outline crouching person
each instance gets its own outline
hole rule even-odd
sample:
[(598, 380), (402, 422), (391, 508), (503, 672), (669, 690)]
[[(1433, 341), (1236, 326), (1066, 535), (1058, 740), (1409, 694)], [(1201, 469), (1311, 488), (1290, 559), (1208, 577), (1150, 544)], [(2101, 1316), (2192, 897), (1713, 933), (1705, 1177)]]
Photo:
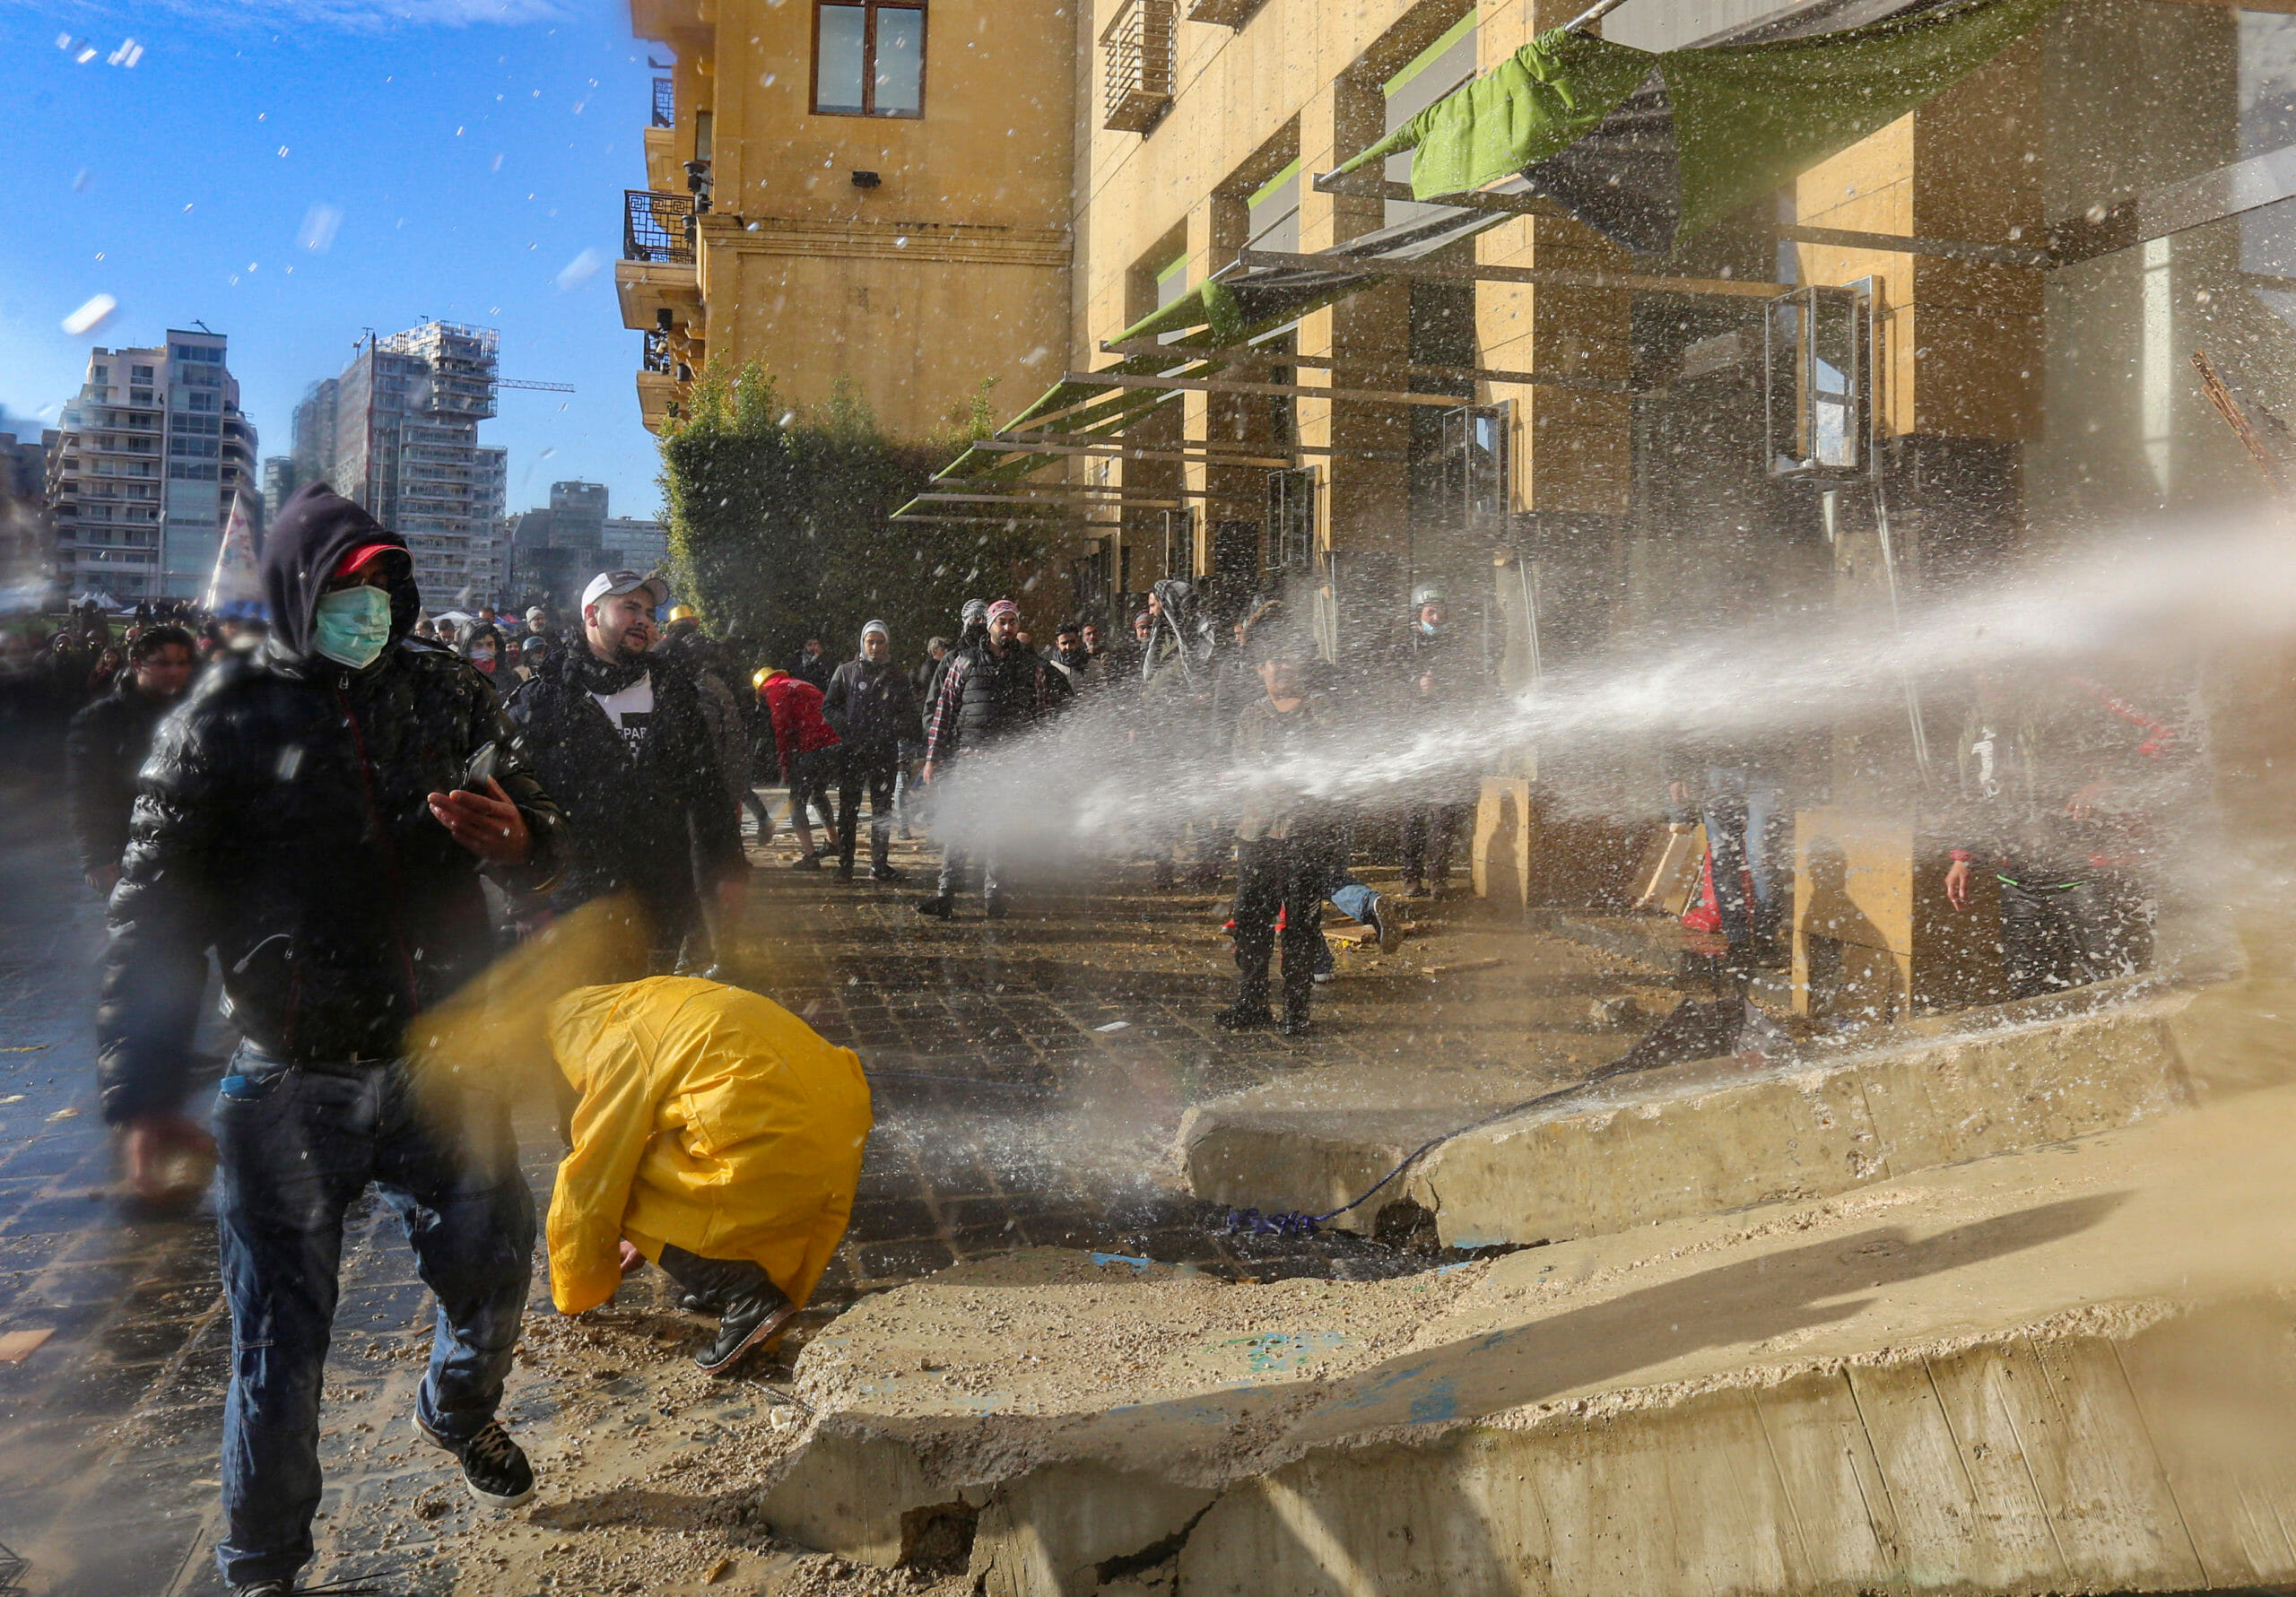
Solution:
[(622, 1275), (620, 1244), (625, 1239), (721, 1317), (718, 1336), (695, 1359), (705, 1374), (726, 1373), (752, 1351), (771, 1346), (806, 1302), (847, 1228), (872, 1115), (868, 1086), (853, 1051), (831, 1046), (791, 1012), (761, 995), (696, 977), (660, 977), (576, 990), (552, 1006), (548, 1035), (560, 1071), (579, 1098), (570, 1120), (571, 1150), (559, 1168), (547, 1228), (553, 1301), (562, 1313), (576, 1314), (610, 1300)]

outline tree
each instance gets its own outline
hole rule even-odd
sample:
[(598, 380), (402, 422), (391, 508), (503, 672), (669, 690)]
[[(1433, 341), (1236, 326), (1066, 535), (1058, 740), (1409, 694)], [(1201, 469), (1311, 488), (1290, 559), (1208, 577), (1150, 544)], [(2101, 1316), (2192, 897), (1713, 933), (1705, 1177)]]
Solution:
[[(714, 634), (732, 638), (758, 659), (780, 662), (809, 637), (821, 637), (833, 657), (857, 649), (859, 629), (871, 618), (886, 621), (903, 657), (918, 654), (930, 633), (952, 635), (965, 598), (1001, 596), (1039, 571), (1050, 546), (1048, 528), (1025, 523), (949, 525), (889, 522), (963, 444), (988, 430), (987, 386), (940, 437), (907, 442), (886, 438), (868, 406), (841, 381), (824, 404), (803, 413), (778, 406), (771, 381), (752, 363), (732, 377), (715, 360), (700, 376), (686, 411), (665, 426), (661, 444), (674, 571)], [(1048, 634), (1056, 617), (1047, 614), (1037, 629)]]

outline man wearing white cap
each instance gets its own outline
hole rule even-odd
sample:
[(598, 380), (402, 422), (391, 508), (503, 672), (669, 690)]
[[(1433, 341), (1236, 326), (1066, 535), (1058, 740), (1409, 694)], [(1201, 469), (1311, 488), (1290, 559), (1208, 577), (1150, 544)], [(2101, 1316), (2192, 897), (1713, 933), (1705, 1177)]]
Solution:
[(561, 798), (573, 835), (572, 856), (552, 903), (560, 913), (614, 891), (631, 891), (648, 914), (657, 969), (668, 970), (688, 936), (702, 932), (701, 905), (712, 898), (728, 913), (736, 907), (745, 872), (738, 818), (692, 676), (648, 654), (657, 639), (655, 612), (669, 596), (660, 578), (617, 569), (594, 577), (582, 595), (583, 645), (561, 650), (512, 696), (507, 709), (528, 755)]
[(883, 621), (873, 619), (862, 629), (860, 657), (841, 664), (832, 676), (823, 701), (823, 715), (842, 738), (838, 818), (840, 880), (852, 880), (857, 846), (859, 799), (865, 786), (871, 803), (873, 878), (884, 882), (901, 879), (889, 860), (895, 781), (902, 743), (915, 743), (922, 736), (913, 688), (906, 673), (892, 664), (889, 629)]

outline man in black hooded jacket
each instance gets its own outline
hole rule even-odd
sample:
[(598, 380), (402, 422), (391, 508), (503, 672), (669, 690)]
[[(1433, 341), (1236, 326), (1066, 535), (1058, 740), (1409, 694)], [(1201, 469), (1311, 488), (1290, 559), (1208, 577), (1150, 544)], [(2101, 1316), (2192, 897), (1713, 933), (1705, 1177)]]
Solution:
[(630, 891), (648, 916), (656, 971), (671, 971), (687, 938), (706, 930), (701, 906), (710, 898), (728, 913), (737, 907), (746, 870), (736, 802), (721, 770), (722, 757), (706, 718), (695, 674), (657, 651), (652, 612), (668, 598), (661, 579), (620, 569), (595, 577), (583, 595), (583, 634), (514, 694), (507, 708), (545, 786), (564, 808), (571, 843), (552, 904), (561, 914), (609, 893)]
[(465, 661), (412, 635), (420, 605), (406, 545), (349, 500), (312, 484), (283, 507), (260, 562), (273, 625), (261, 650), (222, 657), (161, 729), (141, 778), (120, 883), (111, 899), (98, 1013), (100, 1086), (106, 1121), (125, 1128), (130, 1171), (190, 1129), (179, 1111), (206, 953), (214, 950), (241, 1043), (215, 1105), (222, 1268), (233, 1322), (234, 1363), (225, 1409), (219, 1565), (235, 1593), (281, 1597), (313, 1552), (309, 1523), (319, 1502), (318, 1408), (346, 1211), (372, 1181), (399, 1217), (439, 1309), (415, 1418), (431, 1441), (457, 1455), (474, 1495), (504, 1507), (532, 1497), (532, 1468), (495, 1417), (526, 1298), (535, 1215), (502, 1100), (451, 1084), (416, 1094), (409, 1024), (483, 968), (492, 944), (479, 872), (528, 888), (546, 881), (557, 855), (558, 812), (517, 754), (490, 684)]
[(70, 721), (65, 747), (65, 779), (73, 829), (79, 843), (83, 877), (95, 890), (107, 896), (118, 881), (138, 777), (160, 722), (182, 697), (196, 671), (196, 642), (189, 631), (177, 625), (155, 625), (145, 629), (128, 647), (127, 668), (119, 672), (111, 690), (83, 709)]

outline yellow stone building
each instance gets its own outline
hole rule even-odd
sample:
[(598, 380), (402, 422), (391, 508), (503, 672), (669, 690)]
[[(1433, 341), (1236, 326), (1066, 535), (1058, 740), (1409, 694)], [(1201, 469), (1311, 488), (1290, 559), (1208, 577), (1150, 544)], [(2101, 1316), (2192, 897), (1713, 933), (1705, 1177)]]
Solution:
[[(676, 51), (675, 117), (648, 136), (649, 186), (678, 201), (692, 171), (711, 201), (688, 253), (622, 264), (624, 317), (659, 335), (639, 389), (651, 423), (702, 349), (761, 360), (796, 397), (818, 400), (842, 376), (900, 432), (926, 430), (993, 377), (1000, 417), (1055, 389), (909, 513), (938, 521), (1007, 513), (979, 495), (1013, 492), (1064, 529), (1048, 593), (1120, 622), (1155, 579), (1192, 577), (1225, 599), (1278, 590), (1315, 613), (1332, 656), (1387, 638), (1430, 584), (1481, 643), (1495, 688), (1596, 652), (1681, 638), (1751, 608), (1895, 614), (1900, 605), (1984, 593), (2022, 558), (2109, 522), (2254, 505), (2265, 479), (2206, 393), (2192, 356), (2212, 351), (2253, 420), (2296, 405), (2296, 0), (2238, 10), (2209, 0), (1998, 0), (2031, 24), (1889, 123), (1795, 169), (1667, 247), (1636, 254), (1518, 180), (1450, 195), (1413, 190), (1413, 154), (1340, 169), (1579, 12), (1587, 0), (1106, 0), (866, 5), (821, 0), (632, 0), (638, 32)], [(1904, 794), (1935, 787), (1959, 713), (1846, 716), (1805, 760), (1805, 846), (1825, 827), (1878, 897), (1804, 892), (1802, 913), (1832, 917), (1835, 965), (1901, 1008), (1934, 990), (1918, 968), (1940, 856)], [(1891, 0), (1624, 0), (1600, 22), (1601, 39), (1657, 53), (1812, 38), (1903, 10)], [(1614, 892), (1632, 847), (1538, 836), (1529, 751), (1514, 751), (1484, 827), (1513, 837), (1483, 882), (1519, 899)], [(1356, 251), (1362, 281), (1264, 326), (1178, 319), (1204, 356), (1163, 358), (1140, 324), (1280, 273), (1343, 269)], [(849, 83), (855, 25), (895, 41), (891, 107), (824, 109), (823, 75)], [(1415, 253), (1396, 241), (1463, 218), (1492, 224)], [(921, 91), (912, 85), (903, 29), (925, 29)]]
[(761, 364), (788, 403), (820, 404), (844, 381), (893, 437), (923, 439), (946, 428), (989, 383), (997, 405), (1038, 390), (1059, 370), (1068, 327), (1075, 26), (1065, 0), (631, 0), (633, 32), (674, 55), (646, 133), (646, 188), (629, 192), (617, 286), (624, 325), (648, 335), (638, 394), (648, 426), (657, 429), (683, 379), (713, 352)]

